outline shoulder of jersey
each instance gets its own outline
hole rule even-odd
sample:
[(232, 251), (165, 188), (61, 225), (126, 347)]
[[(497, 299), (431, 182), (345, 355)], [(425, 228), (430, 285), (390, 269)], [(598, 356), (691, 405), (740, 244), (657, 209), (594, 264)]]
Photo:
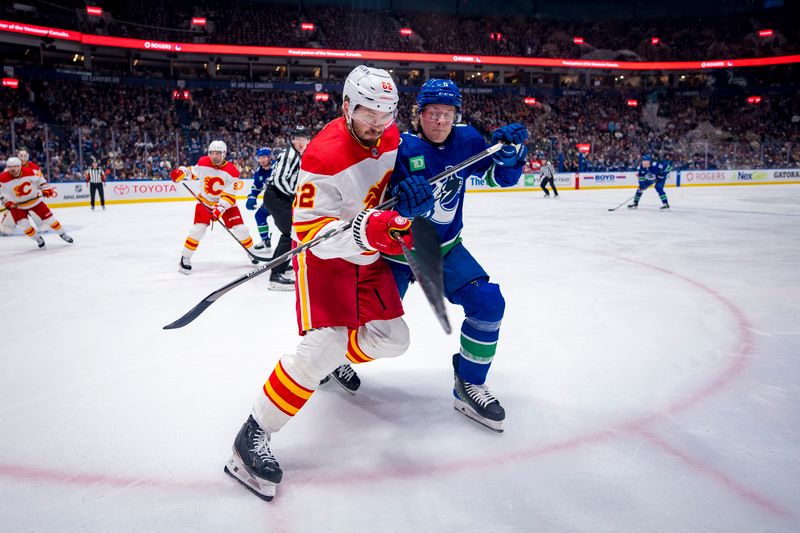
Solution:
[(401, 145), (406, 144), (413, 147), (417, 143), (422, 142), (418, 135), (410, 131), (404, 132), (400, 135), (399, 144)]
[(205, 155), (200, 157), (196, 166), (200, 166), (212, 168), (217, 168), (227, 173), (232, 177), (237, 178), (239, 177), (239, 171), (232, 162), (226, 161), (225, 164), (220, 167), (216, 167), (211, 160), (209, 156)]
[(240, 177), (240, 173), (238, 169), (234, 164), (230, 162), (226, 162), (220, 169), (228, 173), (231, 177), (236, 178)]
[(10, 182), (13, 178), (11, 176), (9, 172), (5, 171), (1, 173), (0, 174), (0, 183), (5, 183)]
[(210, 157), (206, 155), (202, 156), (198, 159), (197, 166), (200, 166), (213, 167), (213, 163), (211, 161)]
[[(365, 150), (359, 149), (354, 140), (348, 132), (344, 123), (344, 119), (340, 117), (329, 123), (314, 137), (303, 154), (301, 162), (301, 170), (315, 174), (326, 175), (334, 175), (352, 166), (369, 157), (369, 153)], [(399, 132), (396, 127), (392, 127), (382, 135), (379, 151), (383, 153), (397, 149), (399, 142)]]
[(462, 141), (467, 139), (478, 138), (483, 141), (483, 138), (479, 132), (472, 126), (467, 124), (457, 124), (454, 128), (454, 132), (458, 139)]

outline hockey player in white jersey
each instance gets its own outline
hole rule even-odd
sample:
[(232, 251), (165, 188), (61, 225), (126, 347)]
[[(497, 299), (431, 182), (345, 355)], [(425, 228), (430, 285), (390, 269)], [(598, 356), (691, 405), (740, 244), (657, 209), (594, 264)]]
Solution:
[(233, 453), (224, 470), (264, 499), (271, 500), (284, 474), (270, 447), (271, 439), (307, 402), (325, 376), (352, 356), (364, 361), (402, 355), (409, 345), (409, 330), (402, 318), (403, 307), (392, 273), (379, 252), (395, 254), (403, 251), (390, 232), (399, 232), (408, 246), (413, 244), (409, 230), (411, 222), (394, 211), (375, 210), (386, 190), (396, 160), (400, 135), (395, 123), (398, 95), (393, 79), (383, 70), (359, 66), (350, 73), (344, 86), (343, 115), (327, 124), (308, 145), (302, 159), (293, 212), (293, 240), (302, 243), (353, 220), (352, 228), (302, 252), (293, 258), (296, 286), (298, 330), (303, 337), (295, 353), (282, 356), (264, 384), (248, 417), (234, 441)]

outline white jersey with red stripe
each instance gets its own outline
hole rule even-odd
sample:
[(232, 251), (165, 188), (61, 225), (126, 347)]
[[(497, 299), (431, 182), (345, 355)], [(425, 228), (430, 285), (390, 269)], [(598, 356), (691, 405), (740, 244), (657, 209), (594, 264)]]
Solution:
[[(344, 119), (341, 117), (330, 122), (312, 140), (303, 154), (293, 208), (293, 239), (299, 243), (306, 242), (322, 232), (345, 224), (362, 211), (374, 207), (380, 203), (388, 185), (397, 156), (400, 136), (395, 124), (386, 130), (375, 147), (366, 147), (357, 142), (347, 129)], [(355, 242), (352, 232), (345, 231), (320, 243), (310, 250), (314, 256), (323, 259), (341, 258), (356, 264), (365, 265), (377, 261), (380, 257), (377, 252), (366, 252)]]
[(15, 178), (7, 171), (0, 173), (0, 196), (3, 202), (10, 201), (17, 205), (15, 206), (22, 209), (30, 209), (42, 201), (41, 189), (46, 189), (51, 187), (41, 175), (29, 167), (21, 168), (19, 176)]
[(203, 184), (198, 196), (202, 202), (210, 207), (214, 206), (218, 203), (226, 209), (236, 204), (235, 196), (237, 191), (243, 188), (243, 183), (239, 178), (240, 174), (237, 168), (232, 163), (225, 161), (220, 165), (215, 165), (208, 156), (202, 156), (196, 165), (189, 167), (192, 179), (201, 180)]

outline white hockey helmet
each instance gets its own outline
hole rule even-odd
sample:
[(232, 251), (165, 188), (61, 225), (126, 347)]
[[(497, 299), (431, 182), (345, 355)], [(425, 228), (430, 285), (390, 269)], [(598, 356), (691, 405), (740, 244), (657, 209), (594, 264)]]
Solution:
[(227, 147), (224, 141), (219, 140), (215, 140), (210, 143), (208, 147), (207, 152), (218, 151), (222, 153), (223, 158), (227, 155)]
[(21, 160), (17, 157), (11, 157), (6, 160), (6, 168), (13, 167), (20, 167), (23, 165), (22, 164)]
[(387, 71), (380, 69), (359, 65), (351, 71), (344, 84), (343, 93), (343, 99), (350, 102), (350, 108), (351, 112), (360, 105), (376, 111), (391, 113), (396, 111), (399, 99), (396, 85)]

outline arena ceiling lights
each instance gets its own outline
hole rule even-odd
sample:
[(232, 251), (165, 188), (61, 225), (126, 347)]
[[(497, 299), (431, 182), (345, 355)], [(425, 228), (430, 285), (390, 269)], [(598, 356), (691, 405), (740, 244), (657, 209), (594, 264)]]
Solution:
[(696, 61), (648, 62), (635, 62), (596, 60), (494, 56), (467, 54), (438, 54), (376, 51), (311, 49), (256, 46), (184, 43), (103, 36), (0, 20), (0, 33), (10, 33), (77, 42), (85, 45), (147, 51), (186, 54), (202, 54), (296, 58), (301, 59), (408, 62), (442, 64), (464, 64), (519, 67), (549, 67), (575, 69), (595, 69), (637, 71), (674, 70), (695, 70), (725, 68), (753, 67), (800, 63), (800, 55), (779, 56), (759, 58), (729, 59), (719, 59)]

